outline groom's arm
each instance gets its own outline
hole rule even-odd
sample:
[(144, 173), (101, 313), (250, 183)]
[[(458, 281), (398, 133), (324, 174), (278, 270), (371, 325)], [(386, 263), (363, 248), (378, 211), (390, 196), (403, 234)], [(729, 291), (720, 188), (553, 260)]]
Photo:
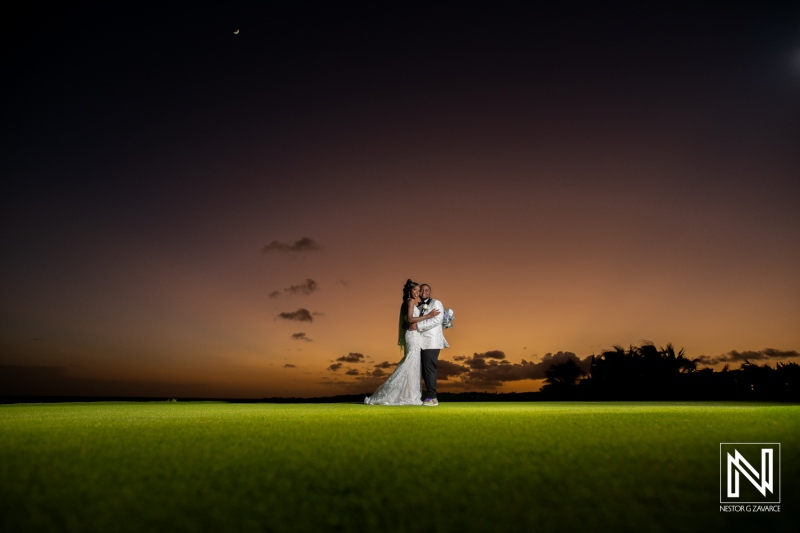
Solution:
[(439, 301), (435, 299), (434, 308), (439, 310), (440, 314), (436, 316), (426, 319), (417, 323), (417, 328), (419, 332), (423, 332), (434, 328), (441, 325), (443, 321), (444, 313), (443, 304)]

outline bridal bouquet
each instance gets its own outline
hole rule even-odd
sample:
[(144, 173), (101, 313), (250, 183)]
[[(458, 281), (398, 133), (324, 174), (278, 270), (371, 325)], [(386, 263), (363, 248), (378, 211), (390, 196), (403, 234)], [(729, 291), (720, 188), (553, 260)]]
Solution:
[(442, 329), (452, 328), (453, 324), (452, 323), (455, 318), (454, 314), (452, 309), (446, 309), (443, 315)]

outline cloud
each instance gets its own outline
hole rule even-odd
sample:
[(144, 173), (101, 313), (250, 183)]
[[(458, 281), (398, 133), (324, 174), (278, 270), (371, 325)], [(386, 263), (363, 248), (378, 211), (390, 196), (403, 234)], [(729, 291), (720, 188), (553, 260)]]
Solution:
[(312, 339), (308, 337), (307, 336), (305, 332), (299, 332), (291, 335), (291, 338), (294, 340), (309, 342), (312, 342)]
[(504, 352), (499, 350), (492, 350), (494, 351), (489, 351), (482, 353), (474, 353), (473, 356), (475, 358), (488, 359), (486, 358), (495, 359), (505, 359), (506, 357)]
[(541, 377), (535, 379), (542, 379), (546, 378), (545, 371), (555, 364), (563, 364), (570, 360), (572, 360), (578, 367), (586, 372), (590, 371), (592, 356), (587, 356), (581, 359), (575, 354), (571, 352), (564, 352), (560, 351), (555, 354), (547, 353), (538, 364), (541, 372)]
[(333, 371), (338, 371), (343, 365), (343, 363), (333, 363), (335, 364), (331, 364), (328, 368), (328, 370)]
[(400, 363), (391, 363), (387, 361), (384, 361), (384, 362), (374, 365), (377, 368), (387, 369), (397, 365)]
[(292, 244), (284, 243), (276, 240), (264, 246), (263, 251), (265, 253), (271, 253), (278, 252), (282, 253), (293, 252), (299, 252), (318, 251), (322, 249), (321, 245), (312, 239), (307, 237), (304, 237)]
[(447, 380), (451, 377), (458, 376), (462, 374), (467, 373), (470, 371), (468, 367), (456, 364), (446, 360), (439, 360), (437, 363), (437, 380)]
[[(319, 290), (319, 285), (316, 281), (309, 278), (300, 284), (291, 286), (283, 289), (283, 292), (291, 296), (307, 296)], [(280, 297), (281, 293), (278, 289), (269, 293), (268, 297), (272, 299)], [(314, 313), (318, 315), (323, 313)]]
[(345, 375), (351, 375), (355, 376), (359, 375), (359, 371), (356, 369), (349, 369), (346, 373), (345, 371)]
[(336, 282), (335, 285), (340, 285), (346, 288), (349, 288), (350, 286), (348, 282), (344, 280), (340, 280)]
[(311, 279), (307, 279), (306, 281), (298, 285), (293, 285), (283, 290), (290, 295), (303, 295), (301, 296), (309, 295), (318, 290), (319, 290), (317, 282)]
[(306, 308), (300, 308), (296, 311), (292, 312), (281, 312), (277, 317), (287, 320), (293, 320), (302, 322), (306, 321), (309, 322), (313, 322), (313, 316)]
[(719, 363), (736, 362), (777, 359), (784, 359), (800, 357), (800, 353), (794, 350), (780, 350), (768, 348), (760, 351), (745, 351), (741, 352), (734, 350), (722, 355), (714, 356), (707, 356), (703, 355), (698, 358), (700, 363), (708, 365), (714, 365)]
[(296, 365), (290, 364), (286, 364), (285, 363), (284, 368), (296, 368)]
[(337, 358), (336, 361), (348, 362), (351, 363), (361, 363), (365, 362), (364, 354), (350, 352), (348, 355)]
[(495, 360), (504, 360), (506, 356), (504, 352), (499, 350), (494, 350), (481, 353), (474, 353), (472, 357), (468, 358), (464, 356), (456, 356), (458, 361), (464, 361), (467, 366), (471, 369), (479, 370), (489, 368), (491, 363), (496, 363), (496, 361), (487, 362), (486, 359)]

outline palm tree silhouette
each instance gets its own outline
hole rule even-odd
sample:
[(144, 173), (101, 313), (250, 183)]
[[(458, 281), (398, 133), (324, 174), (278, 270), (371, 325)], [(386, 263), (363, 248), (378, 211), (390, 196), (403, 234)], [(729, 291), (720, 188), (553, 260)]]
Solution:
[(652, 342), (644, 341), (641, 346), (630, 346), (627, 350), (618, 345), (613, 350), (605, 351), (598, 357), (593, 358), (591, 375), (592, 383), (592, 390), (606, 396), (621, 398), (640, 397), (668, 397), (676, 394), (685, 380), (681, 377), (683, 374), (695, 372), (700, 359), (691, 360), (686, 357), (684, 348), (677, 351), (671, 342), (659, 349)]
[(662, 357), (664, 358), (670, 371), (676, 371), (679, 373), (688, 373), (695, 372), (700, 359), (698, 358), (691, 360), (685, 357), (685, 349), (683, 348), (676, 353), (672, 343), (668, 343), (665, 348), (661, 348), (660, 352)]
[(578, 379), (586, 374), (571, 358), (563, 363), (555, 364), (545, 371), (546, 376), (545, 383), (554, 387), (563, 388), (568, 388), (573, 386), (577, 383)]

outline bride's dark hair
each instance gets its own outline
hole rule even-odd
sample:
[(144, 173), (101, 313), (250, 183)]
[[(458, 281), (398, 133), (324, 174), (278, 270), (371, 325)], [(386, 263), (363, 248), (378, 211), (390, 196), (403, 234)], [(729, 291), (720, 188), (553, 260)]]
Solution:
[(411, 290), (415, 287), (419, 285), (418, 283), (414, 282), (410, 279), (408, 279), (405, 284), (403, 288), (403, 300), (404, 302), (410, 298), (411, 298)]

